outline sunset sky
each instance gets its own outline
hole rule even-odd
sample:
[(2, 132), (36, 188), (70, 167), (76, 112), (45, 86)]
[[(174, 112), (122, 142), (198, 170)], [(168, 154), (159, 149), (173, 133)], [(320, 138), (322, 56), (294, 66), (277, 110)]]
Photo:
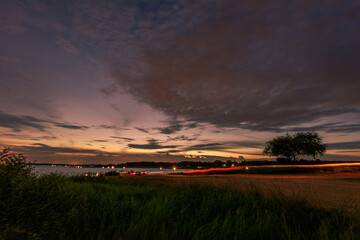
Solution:
[(14, 151), (26, 154), (30, 160), (52, 163), (118, 163), (130, 161), (203, 161), (226, 160), (230, 157), (242, 160), (263, 159), (262, 150), (266, 141), (274, 137), (301, 131), (317, 131), (328, 145), (326, 160), (360, 160), (360, 1), (339, 0), (291, 1), (220, 0), (216, 1), (135, 1), (91, 1), (87, 0), (41, 1), (2, 0), (0, 11), (0, 147), (11, 147)]

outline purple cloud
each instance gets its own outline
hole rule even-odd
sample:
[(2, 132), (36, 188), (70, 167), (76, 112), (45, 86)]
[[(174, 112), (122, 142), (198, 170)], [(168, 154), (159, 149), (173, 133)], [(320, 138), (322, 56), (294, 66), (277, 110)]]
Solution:
[[(255, 130), (272, 130), (279, 127), (310, 121), (326, 116), (334, 116), (346, 113), (359, 113), (360, 101), (357, 91), (360, 87), (360, 83), (357, 79), (360, 74), (360, 54), (356, 39), (360, 38), (360, 32), (355, 30), (355, 26), (360, 23), (360, 18), (356, 13), (360, 6), (345, 2), (341, 4), (342, 8), (335, 4), (328, 3), (325, 7), (321, 3), (265, 2), (259, 5), (251, 2), (219, 1), (213, 6), (200, 10), (196, 10), (196, 17), (190, 9), (180, 18), (181, 27), (165, 31), (152, 29), (159, 34), (150, 42), (140, 45), (142, 54), (143, 67), (132, 69), (143, 73), (134, 76), (130, 71), (125, 71), (121, 65), (113, 65), (113, 74), (120, 86), (139, 100), (173, 117), (183, 117), (191, 121), (210, 123), (220, 126), (232, 126)], [(188, 19), (187, 26), (184, 19)]]

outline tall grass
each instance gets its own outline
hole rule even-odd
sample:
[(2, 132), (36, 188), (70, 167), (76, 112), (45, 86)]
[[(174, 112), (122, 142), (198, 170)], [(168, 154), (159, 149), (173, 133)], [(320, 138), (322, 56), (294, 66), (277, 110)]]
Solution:
[(194, 185), (176, 186), (158, 185), (147, 183), (145, 179), (116, 177), (96, 178), (75, 177), (71, 178), (52, 175), (38, 178), (32, 177), (18, 185), (14, 185), (6, 195), (1, 195), (0, 230), (1, 239), (356, 239), (360, 236), (359, 219), (355, 217), (350, 217), (335, 211), (328, 211), (313, 207), (300, 197), (287, 198), (279, 193), (278, 197), (266, 198), (256, 191), (240, 192), (233, 190)]
[(330, 211), (312, 206), (298, 194), (288, 198), (280, 192), (272, 197), (265, 197), (254, 189), (244, 192), (228, 189), (188, 184), (180, 186), (152, 183), (143, 178), (113, 177), (68, 177), (53, 175), (34, 177), (24, 164), (24, 157), (10, 154), (4, 150), (0, 155), (0, 239), (134, 239), (138, 240), (143, 239), (360, 239), (360, 216), (348, 216), (336, 210)]

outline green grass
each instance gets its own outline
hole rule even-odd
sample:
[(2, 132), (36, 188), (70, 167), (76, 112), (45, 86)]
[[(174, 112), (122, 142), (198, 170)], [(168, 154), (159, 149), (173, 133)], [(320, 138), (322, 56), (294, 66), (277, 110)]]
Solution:
[[(98, 178), (72, 177), (64, 177), (51, 175), (38, 178), (30, 176), (14, 181), (9, 184), (1, 184), (0, 227), (0, 239), (188, 239), (359, 239), (360, 233), (359, 216), (348, 216), (336, 210), (331, 211), (313, 207), (300, 195), (286, 197), (280, 192), (275, 196), (268, 199), (255, 190), (244, 192), (214, 187), (193, 185), (170, 186), (165, 183), (154, 184), (141, 177), (102, 177)], [(1, 176), (3, 181), (5, 177)]]

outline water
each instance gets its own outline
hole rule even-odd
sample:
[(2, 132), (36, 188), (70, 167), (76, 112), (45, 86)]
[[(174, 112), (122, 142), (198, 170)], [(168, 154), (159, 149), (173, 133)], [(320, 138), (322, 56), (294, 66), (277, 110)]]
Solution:
[(148, 168), (113, 168), (115, 169), (109, 168), (86, 167), (79, 168), (81, 167), (54, 166), (48, 166), (36, 165), (33, 170), (37, 175), (45, 175), (53, 173), (58, 174), (70, 176), (83, 175), (86, 173), (92, 173), (96, 174), (97, 173), (104, 174), (108, 172), (113, 171), (121, 172), (122, 170), (131, 171), (144, 171), (148, 174), (163, 174), (176, 173), (180, 173), (183, 171), (192, 170), (190, 169), (175, 169), (177, 170), (170, 169)]

